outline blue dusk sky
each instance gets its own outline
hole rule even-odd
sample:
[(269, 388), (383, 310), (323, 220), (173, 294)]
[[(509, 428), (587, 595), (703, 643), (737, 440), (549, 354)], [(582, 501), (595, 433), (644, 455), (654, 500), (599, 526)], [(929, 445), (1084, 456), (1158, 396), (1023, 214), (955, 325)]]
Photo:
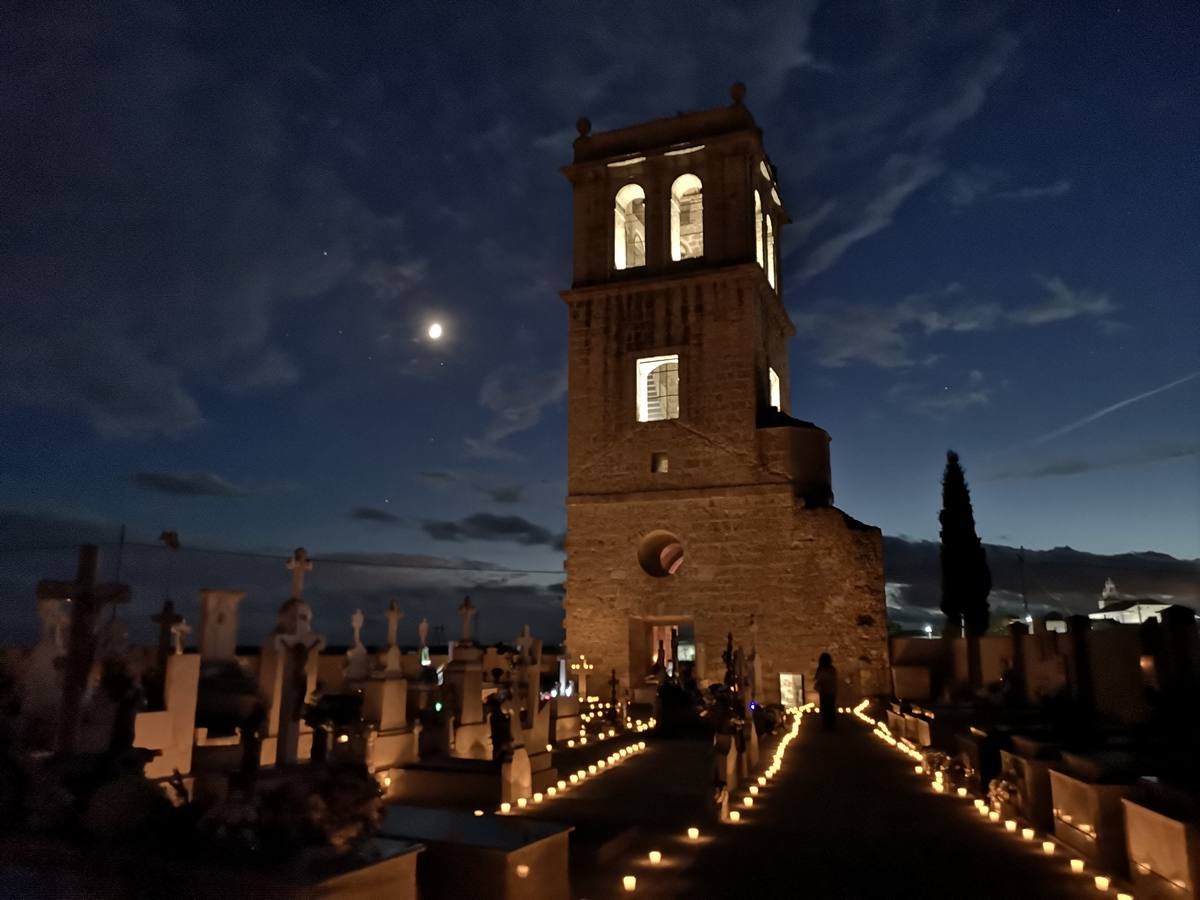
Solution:
[[(1200, 14), (1196, 3), (788, 3), (764, 3), (32, 4), (12, 13), (0, 41), (0, 305), (0, 583), (6, 602), (28, 603), (32, 577), (70, 574), (70, 554), (39, 556), (35, 548), (113, 536), (120, 522), (143, 541), (175, 528), (186, 545), (278, 553), (303, 544), (313, 554), (418, 565), (537, 570), (464, 581), (478, 591), (518, 589), (537, 610), (555, 605), (565, 514), (565, 308), (556, 293), (570, 283), (570, 189), (558, 168), (570, 161), (577, 117), (587, 115), (597, 131), (727, 102), (730, 83), (743, 80), (794, 221), (782, 234), (784, 299), (798, 331), (791, 348), (792, 413), (831, 432), (837, 505), (894, 537), (936, 541), (945, 450), (962, 454), (981, 537), (992, 544), (1106, 554), (1151, 550), (1188, 560), (1200, 556)], [(318, 565), (313, 589), (381, 597), (401, 582), (339, 580)], [(255, 578), (212, 556), (175, 587)], [(171, 576), (145, 562), (143, 590), (160, 597)], [(440, 342), (425, 337), (433, 320), (445, 327)]]

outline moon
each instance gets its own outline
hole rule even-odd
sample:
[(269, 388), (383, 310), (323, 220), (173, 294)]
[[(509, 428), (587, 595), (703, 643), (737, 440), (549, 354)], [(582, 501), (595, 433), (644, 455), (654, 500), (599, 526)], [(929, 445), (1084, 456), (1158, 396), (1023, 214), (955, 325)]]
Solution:
[(439, 340), (443, 334), (443, 328), (441, 324), (437, 322), (434, 322), (429, 325), (427, 332), (428, 337), (432, 340)]

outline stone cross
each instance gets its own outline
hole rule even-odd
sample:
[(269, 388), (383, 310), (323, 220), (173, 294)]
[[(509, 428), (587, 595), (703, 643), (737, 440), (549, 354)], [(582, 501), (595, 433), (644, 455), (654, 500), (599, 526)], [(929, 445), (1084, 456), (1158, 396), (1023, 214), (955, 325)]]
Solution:
[(472, 603), (468, 594), (464, 599), (458, 610), (462, 619), (462, 643), (468, 645), (472, 643), (471, 638), (471, 620), (477, 612), (477, 608)]
[(296, 549), (287, 563), (287, 567), (292, 574), (291, 598), (301, 599), (304, 586), (305, 574), (313, 569), (312, 561), (308, 558), (306, 550), (302, 547)]
[(166, 657), (170, 654), (175, 625), (183, 621), (183, 617), (175, 612), (173, 600), (165, 598), (161, 612), (151, 616), (151, 620), (159, 626), (159, 631), (157, 651), (157, 664), (160, 670), (165, 674)]
[(387, 622), (387, 644), (389, 647), (397, 645), (398, 628), (400, 620), (404, 619), (404, 614), (399, 608), (395, 600), (391, 600), (386, 614)]
[(184, 641), (187, 635), (191, 633), (192, 629), (187, 623), (185, 619), (181, 618), (178, 622), (171, 626), (171, 634), (174, 640), (174, 651), (175, 655), (182, 655), (184, 652)]
[(611, 676), (608, 683), (610, 687), (611, 695), (611, 702), (614, 709), (617, 707), (617, 691), (620, 682), (616, 674), (615, 667), (611, 671)]
[(353, 642), (356, 647), (361, 645), (361, 631), (365, 620), (361, 609), (356, 609), (351, 617), (351, 624), (353, 632)]

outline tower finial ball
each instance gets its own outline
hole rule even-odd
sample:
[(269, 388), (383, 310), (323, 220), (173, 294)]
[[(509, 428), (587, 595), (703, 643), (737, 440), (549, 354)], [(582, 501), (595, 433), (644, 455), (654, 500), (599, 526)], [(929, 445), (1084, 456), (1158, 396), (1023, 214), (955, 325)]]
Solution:
[(730, 95), (735, 105), (742, 105), (746, 94), (746, 86), (741, 80), (733, 83), (730, 89)]
[(575, 124), (578, 132), (581, 137), (587, 137), (591, 130), (592, 124), (587, 117), (580, 117)]

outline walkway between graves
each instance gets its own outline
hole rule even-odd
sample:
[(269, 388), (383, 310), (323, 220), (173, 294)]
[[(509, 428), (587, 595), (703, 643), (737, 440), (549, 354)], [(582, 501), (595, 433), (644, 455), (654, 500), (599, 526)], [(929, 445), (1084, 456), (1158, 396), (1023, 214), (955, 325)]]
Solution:
[[(1088, 877), (1070, 875), (1066, 854), (1042, 855), (1039, 840), (1029, 844), (980, 819), (968, 800), (932, 793), (927, 780), (914, 776), (910, 761), (871, 737), (868, 728), (848, 715), (840, 717), (838, 733), (823, 733), (816, 718), (809, 715), (786, 753), (782, 768), (736, 825), (716, 823), (706, 805), (711, 749), (700, 741), (654, 741), (645, 752), (539, 808), (537, 817), (572, 823), (572, 897), (593, 900), (623, 897), (622, 875), (637, 877), (636, 897), (758, 900), (799, 897), (824, 898), (911, 897), (936, 898), (1081, 898), (1098, 896)], [(646, 862), (649, 850), (661, 850), (664, 862), (655, 867)], [(689, 825), (702, 829), (699, 843), (686, 840)], [(733, 792), (739, 802), (745, 789)]]

